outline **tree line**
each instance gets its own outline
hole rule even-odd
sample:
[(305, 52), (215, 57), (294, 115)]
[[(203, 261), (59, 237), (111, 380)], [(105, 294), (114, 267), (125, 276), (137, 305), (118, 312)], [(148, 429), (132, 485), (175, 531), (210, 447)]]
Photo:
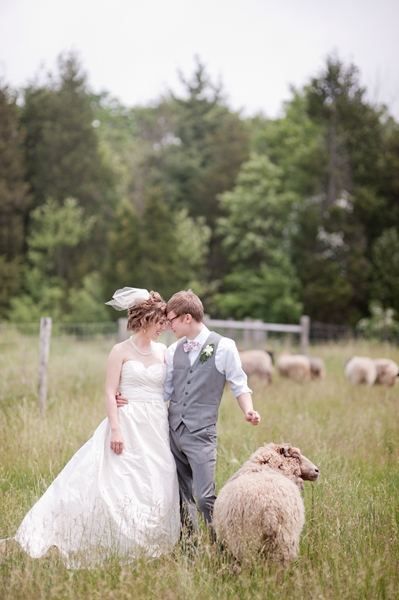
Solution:
[(87, 322), (114, 318), (103, 304), (116, 288), (126, 285), (156, 289), (167, 298), (178, 289), (191, 287), (204, 298), (207, 310), (212, 316), (296, 322), (303, 312), (323, 322), (355, 324), (376, 306), (399, 312), (399, 125), (383, 106), (370, 103), (355, 65), (345, 65), (335, 56), (328, 57), (321, 70), (300, 89), (293, 88), (277, 119), (261, 114), (248, 118), (230, 109), (222, 87), (211, 82), (205, 66), (198, 60), (190, 77), (181, 76), (183, 93), (170, 92), (147, 106), (127, 107), (107, 93), (93, 94), (78, 58), (72, 54), (60, 55), (57, 72), (18, 91), (1, 82), (0, 89), (0, 318), (13, 321), (32, 321), (45, 314), (62, 321)]

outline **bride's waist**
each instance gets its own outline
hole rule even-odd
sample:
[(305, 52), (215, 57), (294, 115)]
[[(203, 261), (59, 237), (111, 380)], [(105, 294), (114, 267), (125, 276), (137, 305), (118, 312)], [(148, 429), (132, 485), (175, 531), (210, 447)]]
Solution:
[(126, 389), (122, 386), (120, 386), (119, 390), (121, 394), (129, 403), (133, 403), (137, 402), (142, 403), (164, 403), (164, 398), (162, 393), (147, 391), (143, 390), (135, 392), (134, 390)]

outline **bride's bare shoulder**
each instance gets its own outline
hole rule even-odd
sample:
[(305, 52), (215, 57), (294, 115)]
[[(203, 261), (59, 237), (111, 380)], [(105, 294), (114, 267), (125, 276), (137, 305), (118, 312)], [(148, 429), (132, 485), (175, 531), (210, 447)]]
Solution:
[(127, 345), (128, 339), (123, 341), (115, 344), (111, 349), (109, 355), (111, 357), (117, 357), (124, 354), (126, 351), (127, 346), (128, 348), (128, 343)]

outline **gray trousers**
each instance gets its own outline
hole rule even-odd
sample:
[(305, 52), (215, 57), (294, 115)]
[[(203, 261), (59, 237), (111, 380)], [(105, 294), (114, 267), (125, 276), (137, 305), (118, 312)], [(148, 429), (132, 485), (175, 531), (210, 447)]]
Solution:
[(216, 498), (215, 489), (216, 445), (216, 425), (211, 425), (194, 432), (190, 432), (182, 421), (175, 431), (170, 428), (170, 439), (171, 449), (176, 463), (180, 492), (181, 514), (182, 524), (194, 531), (198, 530), (197, 505), (207, 524), (211, 524), (214, 503)]

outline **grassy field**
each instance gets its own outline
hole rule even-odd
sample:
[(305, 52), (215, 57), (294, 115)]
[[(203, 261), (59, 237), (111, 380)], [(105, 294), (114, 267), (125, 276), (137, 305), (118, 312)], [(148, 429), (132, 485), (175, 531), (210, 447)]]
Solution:
[[(267, 441), (287, 441), (299, 447), (322, 470), (319, 483), (305, 485), (306, 526), (303, 532), (299, 558), (287, 569), (259, 562), (238, 572), (232, 563), (204, 539), (196, 556), (189, 556), (177, 548), (174, 554), (155, 560), (141, 560), (128, 566), (111, 563), (100, 569), (88, 571), (68, 571), (53, 552), (44, 559), (32, 560), (17, 548), (12, 548), (0, 558), (0, 597), (14, 599), (151, 599), (272, 598), (349, 599), (394, 599), (399, 595), (399, 469), (398, 461), (399, 423), (399, 388), (353, 387), (343, 378), (343, 364), (350, 355), (388, 356), (399, 362), (399, 349), (370, 343), (313, 347), (312, 354), (324, 357), (328, 374), (324, 381), (301, 385), (277, 378), (269, 388), (254, 385), (255, 403), (263, 418), (259, 427), (254, 428), (244, 422), (234, 398), (227, 391), (223, 399), (218, 427), (219, 439), (217, 481), (219, 488), (256, 447)], [(37, 375), (37, 339), (10, 333), (0, 341), (1, 488), (0, 537), (12, 536), (23, 516), (71, 456), (89, 436), (105, 414), (102, 392), (105, 358), (112, 342), (108, 340), (80, 342), (65, 338), (54, 338), (51, 349), (49, 404), (45, 420), (39, 417), (36, 397)]]

